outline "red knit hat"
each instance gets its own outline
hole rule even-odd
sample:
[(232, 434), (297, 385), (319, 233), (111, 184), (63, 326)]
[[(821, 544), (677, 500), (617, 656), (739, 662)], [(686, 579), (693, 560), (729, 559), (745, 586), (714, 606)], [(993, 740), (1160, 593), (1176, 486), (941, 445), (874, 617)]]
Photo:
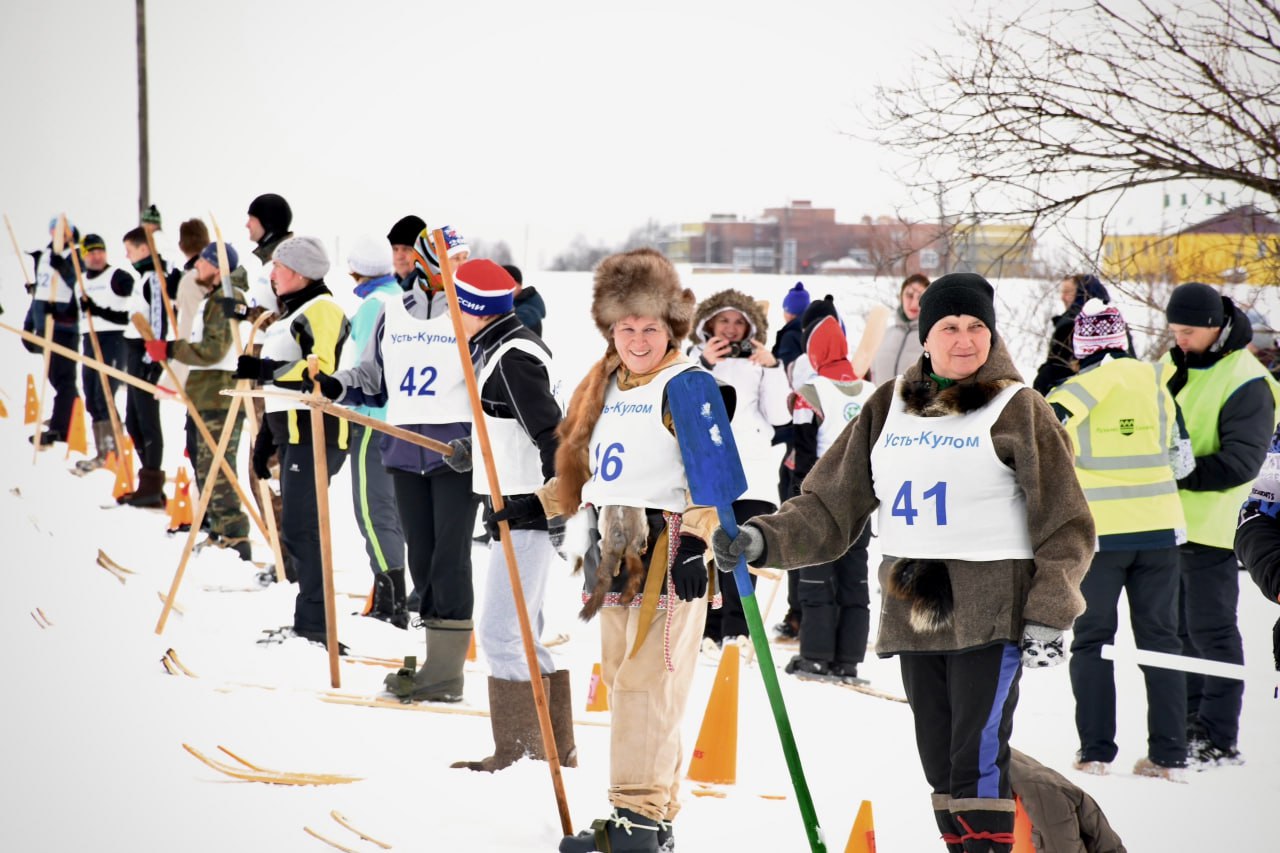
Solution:
[(467, 261), (458, 267), (454, 277), (460, 306), (464, 312), (477, 316), (498, 315), (512, 311), (516, 283), (509, 273), (501, 266), (488, 259), (476, 259)]

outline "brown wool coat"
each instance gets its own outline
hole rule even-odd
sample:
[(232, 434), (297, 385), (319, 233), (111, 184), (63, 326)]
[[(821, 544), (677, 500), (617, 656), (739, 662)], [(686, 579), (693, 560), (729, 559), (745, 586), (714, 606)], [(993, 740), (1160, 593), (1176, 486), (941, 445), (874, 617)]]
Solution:
[[(909, 617), (913, 601), (889, 594), (893, 557), (886, 557), (878, 570), (883, 603), (876, 649), (881, 656), (907, 652), (944, 652), (976, 648), (996, 642), (1021, 640), (1024, 620), (1066, 630), (1085, 607), (1078, 588), (1094, 553), (1095, 533), (1091, 513), (1076, 478), (1070, 441), (1043, 398), (1028, 387), (1015, 394), (990, 431), (997, 457), (1015, 471), (1016, 480), (1025, 494), (1034, 558), (987, 561), (938, 560), (939, 571), (945, 567), (954, 598), (941, 628), (920, 631), (913, 628)], [(869, 456), (883, 428), (895, 387), (888, 382), (874, 393), (853, 425), (845, 430), (805, 479), (800, 495), (784, 504), (779, 512), (750, 521), (764, 533), (766, 549), (758, 564), (788, 569), (828, 562), (844, 553), (878, 506)], [(906, 371), (903, 385), (914, 413), (942, 417), (980, 407), (1006, 383), (1022, 381), (1003, 343), (996, 339), (988, 359), (973, 377), (941, 391), (933, 381), (922, 381), (922, 359)]]

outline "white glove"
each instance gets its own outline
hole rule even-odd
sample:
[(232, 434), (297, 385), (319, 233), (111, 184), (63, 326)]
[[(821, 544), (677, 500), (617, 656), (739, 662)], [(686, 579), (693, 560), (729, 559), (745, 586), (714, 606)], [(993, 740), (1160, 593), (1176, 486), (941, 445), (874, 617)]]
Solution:
[(1044, 668), (1059, 665), (1065, 660), (1063, 632), (1058, 629), (1027, 621), (1024, 626), (1023, 638), (1021, 643), (1022, 665), (1027, 668)]

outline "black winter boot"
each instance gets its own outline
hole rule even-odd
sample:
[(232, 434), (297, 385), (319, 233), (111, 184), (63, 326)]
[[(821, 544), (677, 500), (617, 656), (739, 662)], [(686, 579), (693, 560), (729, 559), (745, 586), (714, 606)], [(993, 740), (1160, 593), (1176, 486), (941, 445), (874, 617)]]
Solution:
[(408, 629), (408, 618), (404, 593), (404, 569), (393, 569), (375, 575), (369, 608), (363, 614), (389, 623), (401, 629)]
[(550, 687), (549, 698), (549, 707), (557, 754), (561, 766), (573, 768), (578, 766), (573, 721), (573, 708), (571, 690), (571, 678), (569, 670), (556, 670), (547, 679)]
[(1013, 834), (1015, 815), (1013, 811), (979, 810), (965, 810), (951, 813), (961, 832), (960, 839), (964, 853), (1011, 853), (1014, 838)]
[(964, 853), (964, 849), (960, 840), (961, 831), (959, 827), (954, 821), (950, 811), (946, 808), (935, 808), (934, 812), (937, 825), (941, 833), (941, 838), (947, 848), (948, 853)]
[(120, 503), (135, 507), (146, 508), (163, 508), (167, 502), (163, 489), (165, 481), (165, 474), (163, 470), (145, 467), (139, 470), (138, 487), (136, 491), (127, 496), (122, 496)]
[[(525, 756), (538, 760), (545, 760), (546, 756), (531, 683), (526, 681), (514, 681), (490, 677), (488, 681), (491, 725), (495, 746), (494, 754), (479, 761), (461, 761), (451, 764), (452, 768), (491, 772), (506, 768)], [(549, 694), (550, 687), (545, 676), (542, 680), (544, 691)]]
[(611, 853), (659, 853), (658, 838), (659, 822), (624, 808), (615, 808), (609, 817), (594, 821), (591, 829), (563, 838), (559, 846), (559, 853), (591, 853), (595, 851), (607, 851)]

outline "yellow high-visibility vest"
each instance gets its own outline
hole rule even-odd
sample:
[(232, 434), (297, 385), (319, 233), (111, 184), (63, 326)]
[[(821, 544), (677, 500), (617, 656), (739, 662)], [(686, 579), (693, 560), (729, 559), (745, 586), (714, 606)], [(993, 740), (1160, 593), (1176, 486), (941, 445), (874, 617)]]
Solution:
[(1077, 476), (1094, 518), (1098, 536), (1184, 529), (1186, 524), (1168, 454), (1177, 429), (1174, 399), (1166, 387), (1165, 367), (1129, 358), (1108, 359), (1067, 380), (1051, 392), (1047, 399), (1072, 413), (1065, 427), (1073, 444)]

